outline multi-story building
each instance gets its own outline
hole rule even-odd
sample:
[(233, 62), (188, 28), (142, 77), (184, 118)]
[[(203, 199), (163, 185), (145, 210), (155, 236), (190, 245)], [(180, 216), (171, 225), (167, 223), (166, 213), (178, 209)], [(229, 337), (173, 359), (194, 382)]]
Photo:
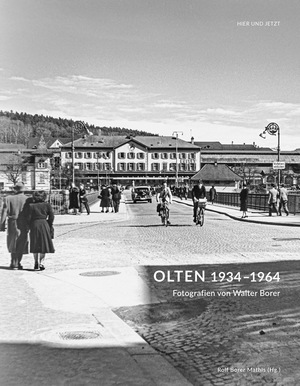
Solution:
[(181, 182), (190, 178), (200, 168), (200, 149), (195, 145), (177, 138), (157, 136), (138, 136), (134, 137), (114, 136), (93, 136), (78, 139), (73, 142), (74, 159), (73, 156), (71, 142), (66, 144), (61, 147), (61, 163), (62, 167), (72, 168), (74, 162), (75, 172), (75, 179), (79, 179), (93, 185), (100, 185), (104, 183), (108, 183), (112, 179), (123, 184), (155, 184), (159, 182), (163, 179), (168, 179), (170, 184), (176, 184), (176, 181)]

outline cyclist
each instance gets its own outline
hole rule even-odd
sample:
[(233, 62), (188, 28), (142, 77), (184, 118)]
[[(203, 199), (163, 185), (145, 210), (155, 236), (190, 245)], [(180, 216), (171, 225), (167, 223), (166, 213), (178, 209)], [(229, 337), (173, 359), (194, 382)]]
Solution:
[(191, 193), (192, 195), (192, 199), (194, 204), (193, 217), (193, 221), (196, 222), (196, 217), (198, 202), (197, 200), (201, 198), (206, 198), (206, 189), (202, 182), (202, 180), (199, 180), (196, 186), (195, 184), (194, 186)]
[[(166, 204), (168, 209), (169, 209), (169, 204), (173, 203), (172, 202), (172, 194), (170, 189), (167, 185), (167, 183), (168, 182), (164, 181), (162, 186), (160, 190), (157, 193), (156, 198), (157, 202), (159, 202), (161, 209), (162, 205), (160, 204), (164, 203)], [(159, 211), (159, 216), (162, 216), (162, 210)], [(168, 219), (167, 224), (170, 225), (170, 221)], [(163, 223), (163, 219), (162, 217), (162, 221)]]

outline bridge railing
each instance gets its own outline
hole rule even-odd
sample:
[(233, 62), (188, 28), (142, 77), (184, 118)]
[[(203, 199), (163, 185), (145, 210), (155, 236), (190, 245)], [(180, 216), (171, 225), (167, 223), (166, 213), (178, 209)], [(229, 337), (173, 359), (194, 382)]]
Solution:
[[(249, 193), (248, 198), (248, 208), (258, 210), (266, 213), (269, 209), (268, 204), (268, 194), (254, 194)], [(236, 192), (228, 193), (218, 192), (217, 196), (214, 202), (225, 205), (239, 207), (240, 205), (240, 194)], [(288, 206), (290, 213), (296, 214), (300, 212), (300, 195), (296, 193), (288, 193)]]

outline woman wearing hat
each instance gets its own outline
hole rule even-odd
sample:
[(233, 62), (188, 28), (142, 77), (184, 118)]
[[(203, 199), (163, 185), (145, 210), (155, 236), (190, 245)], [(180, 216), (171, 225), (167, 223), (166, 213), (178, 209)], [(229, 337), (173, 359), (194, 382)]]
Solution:
[(26, 223), (24, 220), (23, 212), (25, 203), (27, 199), (24, 193), (25, 187), (22, 182), (19, 182), (14, 186), (15, 194), (7, 196), (4, 201), (1, 218), (1, 231), (5, 231), (5, 225), (7, 219), (7, 246), (8, 250), (11, 254), (11, 261), (10, 268), (15, 269), (22, 269), (21, 261), (23, 254), (28, 254), (27, 230)]

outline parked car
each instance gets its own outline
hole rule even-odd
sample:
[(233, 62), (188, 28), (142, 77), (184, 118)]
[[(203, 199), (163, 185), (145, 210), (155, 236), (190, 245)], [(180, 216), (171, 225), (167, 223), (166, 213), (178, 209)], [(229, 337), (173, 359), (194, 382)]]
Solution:
[(151, 192), (150, 187), (146, 186), (139, 186), (132, 189), (132, 199), (135, 204), (138, 201), (148, 201), (150, 204), (152, 201), (152, 196)]

